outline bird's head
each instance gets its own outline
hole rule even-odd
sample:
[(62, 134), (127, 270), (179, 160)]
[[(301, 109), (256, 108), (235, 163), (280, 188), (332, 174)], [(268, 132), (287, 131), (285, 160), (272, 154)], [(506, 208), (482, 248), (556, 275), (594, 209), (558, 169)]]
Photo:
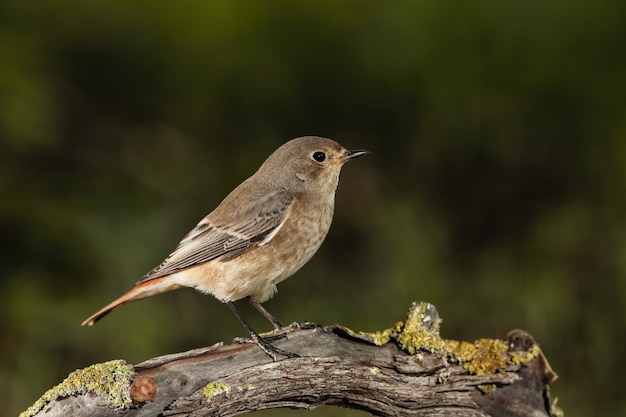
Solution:
[(348, 150), (335, 141), (326, 138), (311, 136), (305, 136), (288, 141), (271, 154), (259, 169), (258, 173), (262, 178), (274, 180), (274, 185), (281, 186), (293, 192), (319, 193), (323, 195), (333, 194), (337, 187), (341, 167), (349, 160), (371, 153), (366, 150)]

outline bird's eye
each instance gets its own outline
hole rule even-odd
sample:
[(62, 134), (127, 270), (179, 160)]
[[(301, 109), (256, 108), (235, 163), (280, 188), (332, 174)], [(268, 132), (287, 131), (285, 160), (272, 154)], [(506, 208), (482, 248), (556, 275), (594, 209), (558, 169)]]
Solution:
[(313, 152), (312, 158), (316, 161), (321, 163), (321, 162), (325, 161), (326, 157), (326, 155), (324, 152), (318, 151), (314, 153)]

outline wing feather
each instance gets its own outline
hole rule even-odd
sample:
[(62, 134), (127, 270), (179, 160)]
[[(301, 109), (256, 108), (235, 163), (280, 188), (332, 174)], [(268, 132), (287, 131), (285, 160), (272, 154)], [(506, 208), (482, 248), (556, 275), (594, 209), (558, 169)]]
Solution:
[(229, 213), (225, 211), (223, 203), (213, 212), (200, 221), (197, 226), (184, 237), (174, 251), (158, 266), (146, 274), (138, 283), (142, 282), (168, 275), (217, 258), (230, 259), (239, 252), (253, 246), (263, 244), (267, 238), (273, 236), (272, 233), (277, 230), (285, 219), (293, 201), (293, 197), (283, 192), (276, 192), (263, 195), (260, 199), (245, 199), (250, 202), (247, 207), (239, 205)]

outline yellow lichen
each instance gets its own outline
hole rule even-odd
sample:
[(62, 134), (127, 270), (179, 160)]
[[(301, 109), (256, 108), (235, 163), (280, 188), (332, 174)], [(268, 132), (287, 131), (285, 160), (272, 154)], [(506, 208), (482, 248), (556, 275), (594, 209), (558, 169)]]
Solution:
[(464, 341), (446, 340), (446, 351), (448, 355), (456, 359), (460, 363), (471, 361), (474, 355), (476, 350), (476, 346), (472, 343)]
[(553, 417), (564, 417), (564, 412), (558, 405), (558, 397), (555, 397), (551, 404), (550, 409), (550, 415)]
[(541, 351), (538, 345), (534, 344), (528, 351), (516, 352), (510, 352), (511, 362), (517, 365), (525, 364), (539, 355)]
[(494, 391), (496, 389), (496, 385), (494, 384), (481, 384), (476, 387), (485, 394), (487, 395)]
[(127, 365), (124, 360), (115, 360), (97, 364), (73, 372), (62, 382), (49, 390), (29, 408), (20, 414), (20, 417), (29, 417), (48, 407), (50, 403), (60, 398), (92, 392), (109, 401), (115, 408), (130, 408), (133, 404), (130, 394), (130, 386), (134, 375), (134, 371), (131, 365)]
[(505, 341), (497, 339), (480, 339), (474, 342), (475, 349), (471, 357), (468, 356), (462, 363), (463, 367), (469, 372), (476, 375), (491, 374), (498, 372), (504, 371), (510, 358), (508, 354), (508, 347)]
[(412, 303), (405, 322), (398, 322), (395, 326), (379, 332), (366, 334), (374, 343), (380, 346), (386, 343), (391, 339), (395, 339), (403, 350), (413, 355), (419, 355), (425, 351), (436, 353), (453, 362), (461, 365), (470, 373), (480, 375), (505, 371), (507, 365), (521, 365), (526, 363), (539, 355), (541, 351), (537, 345), (533, 345), (528, 351), (520, 352), (508, 352), (507, 341), (496, 339), (480, 339), (472, 343), (470, 342), (442, 339), (439, 332), (441, 321), (432, 310), (429, 303)]
[(411, 354), (414, 354), (421, 350), (429, 351), (434, 353), (445, 354), (445, 344), (439, 333), (441, 320), (438, 318), (433, 318), (427, 313), (428, 303), (413, 303), (410, 308), (405, 322), (401, 324), (401, 330), (397, 336), (397, 340), (401, 348)]
[(230, 384), (213, 382), (214, 383), (208, 383), (203, 390), (203, 394), (208, 402), (209, 404), (215, 396), (222, 394), (229, 395), (231, 389)]
[(398, 332), (398, 330), (402, 324), (402, 322), (399, 322), (394, 326), (381, 331), (373, 332), (359, 332), (359, 335), (365, 337), (373, 343), (378, 346), (382, 346), (389, 342), (393, 334)]

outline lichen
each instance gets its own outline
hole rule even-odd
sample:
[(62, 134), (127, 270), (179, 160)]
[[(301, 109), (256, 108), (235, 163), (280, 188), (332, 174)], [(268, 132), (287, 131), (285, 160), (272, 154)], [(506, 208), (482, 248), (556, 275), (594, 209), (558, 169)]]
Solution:
[(50, 403), (60, 398), (92, 392), (109, 401), (114, 408), (130, 408), (133, 404), (130, 394), (130, 387), (134, 373), (133, 367), (122, 360), (114, 360), (108, 362), (95, 364), (83, 369), (77, 370), (69, 374), (65, 380), (45, 393), (30, 407), (19, 415), (22, 417), (32, 417), (42, 410), (47, 409)]
[(420, 303), (414, 302), (409, 310), (405, 321), (396, 323), (393, 327), (374, 333), (363, 333), (375, 344), (381, 346), (387, 343), (391, 339), (396, 340), (402, 350), (419, 357), (425, 351), (439, 354), (447, 361), (460, 364), (470, 373), (478, 375), (490, 374), (504, 371), (508, 365), (523, 365), (540, 354), (540, 348), (535, 344), (527, 351), (510, 352), (506, 341), (498, 339), (481, 339), (471, 342), (443, 339), (440, 335), (441, 320), (438, 316), (433, 306), (428, 303)]
[(452, 358), (457, 360), (469, 372), (476, 375), (492, 374), (497, 372), (501, 372), (505, 370), (510, 358), (507, 344), (504, 340), (494, 339), (478, 339), (473, 345), (463, 341), (459, 346), (459, 351), (452, 350), (448, 353)]
[(205, 397), (209, 404), (215, 396), (222, 394), (229, 395), (231, 388), (229, 384), (223, 383), (214, 382), (212, 383), (208, 383), (203, 390), (203, 394)]
[(398, 332), (404, 322), (398, 322), (392, 327), (388, 328), (381, 331), (373, 332), (359, 332), (358, 334), (363, 337), (375, 344), (377, 346), (382, 346), (389, 342), (393, 334)]
[(430, 305), (427, 303), (413, 303), (410, 308), (406, 320), (403, 324), (401, 330), (397, 336), (397, 340), (401, 348), (411, 354), (414, 354), (421, 350), (425, 350), (434, 353), (445, 354), (445, 342), (440, 336), (439, 332), (441, 321), (438, 317), (432, 317), (427, 311)]
[(379, 367), (375, 366), (371, 367), (370, 366), (369, 370), (372, 375), (376, 375), (380, 373), (381, 371)]
[(553, 417), (564, 417), (564, 412), (558, 405), (558, 397), (555, 397), (551, 404), (550, 409), (550, 415)]
[(540, 355), (541, 351), (538, 345), (534, 344), (528, 351), (522, 351), (510, 352), (511, 361), (513, 364), (520, 365), (524, 364), (528, 362), (536, 357)]
[(487, 395), (494, 391), (496, 389), (496, 385), (494, 384), (481, 384), (477, 386), (477, 387), (480, 391)]

